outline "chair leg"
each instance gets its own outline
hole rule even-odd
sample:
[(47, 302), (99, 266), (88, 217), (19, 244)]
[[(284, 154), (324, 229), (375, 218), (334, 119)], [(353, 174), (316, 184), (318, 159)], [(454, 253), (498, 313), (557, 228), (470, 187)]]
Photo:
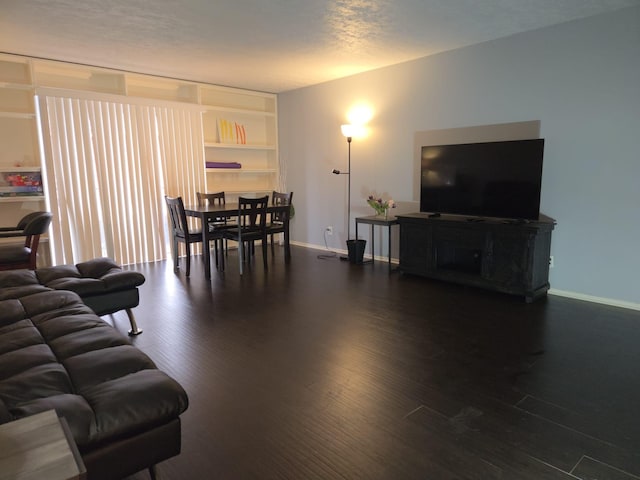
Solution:
[(221, 244), (220, 260), (221, 270), (222, 271), (226, 270), (225, 269), (225, 256), (226, 254), (224, 246), (225, 245), (224, 242), (226, 242), (226, 239), (222, 239), (220, 240)]
[(153, 465), (151, 465), (148, 469), (150, 476), (151, 480), (156, 480), (157, 478), (157, 468), (155, 464)]
[(290, 240), (289, 231), (288, 226), (287, 226), (284, 233), (285, 257), (285, 260), (289, 261), (291, 257)]
[(267, 257), (268, 251), (268, 241), (266, 237), (267, 236), (265, 236), (262, 241), (262, 249), (263, 261), (264, 269), (268, 271), (268, 261)]
[(272, 255), (275, 255), (274, 244), (274, 234), (270, 234), (271, 246)]
[(179, 265), (179, 259), (178, 242), (174, 236), (173, 245), (174, 266), (174, 273), (178, 271)]
[(129, 337), (130, 336), (135, 336), (140, 334), (143, 333), (143, 330), (139, 329), (135, 320), (135, 317), (130, 307), (125, 310), (126, 312), (130, 322), (131, 328), (128, 332)]
[(243, 273), (243, 264), (244, 248), (243, 246), (244, 242), (239, 240), (238, 245), (238, 250), (239, 266), (240, 274), (242, 277)]
[(189, 277), (190, 275), (191, 258), (190, 249), (190, 244), (187, 240), (187, 242), (185, 242), (186, 258), (186, 276)]

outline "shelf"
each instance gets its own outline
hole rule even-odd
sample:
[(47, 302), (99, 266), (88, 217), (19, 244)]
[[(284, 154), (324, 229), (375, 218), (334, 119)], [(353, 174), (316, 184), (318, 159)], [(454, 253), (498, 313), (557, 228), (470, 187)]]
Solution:
[(263, 116), (274, 116), (276, 109), (276, 96), (272, 94), (266, 94), (258, 92), (244, 91), (227, 87), (209, 86), (202, 86), (200, 90), (200, 103), (205, 106), (210, 110), (235, 112), (242, 113), (259, 114)]
[(239, 195), (246, 194), (254, 196), (256, 196), (256, 194), (268, 194), (270, 195), (273, 191), (273, 189), (270, 190), (266, 189), (243, 190), (241, 190), (225, 189), (225, 195)]
[(4, 111), (0, 111), (0, 118), (4, 118), (25, 119), (35, 119), (37, 114), (33, 113), (24, 113), (14, 112)]
[(34, 114), (25, 114), (2, 112), (0, 115), (0, 145), (2, 145), (2, 152), (0, 156), (0, 169), (14, 169), (16, 164), (23, 165), (40, 165), (39, 157), (37, 127)]
[(278, 172), (275, 168), (263, 169), (255, 169), (233, 168), (206, 168), (206, 173), (224, 173), (235, 174), (233, 173), (240, 174), (270, 174)]
[(42, 167), (38, 166), (8, 166), (6, 167), (0, 166), (0, 172), (40, 172)]
[(9, 203), (36, 202), (45, 201), (45, 195), (40, 195), (38, 196), (18, 196), (4, 197), (0, 197), (0, 203)]
[(26, 114), (35, 114), (33, 94), (32, 89), (26, 88), (0, 88), (0, 111), (9, 113)]
[(207, 112), (218, 112), (231, 113), (245, 115), (250, 115), (257, 116), (265, 118), (275, 117), (275, 113), (271, 112), (267, 112), (258, 110), (252, 110), (234, 107), (216, 107), (208, 105), (203, 105), (203, 106)]
[(25, 90), (30, 91), (34, 89), (33, 85), (29, 84), (16, 83), (8, 82), (4, 82), (0, 81), (0, 88), (6, 88), (18, 90)]
[(30, 86), (32, 82), (30, 64), (28, 60), (20, 57), (15, 57), (11, 55), (0, 55), (0, 82), (13, 88), (20, 88), (23, 86)]
[(43, 61), (34, 63), (34, 69), (35, 79), (38, 86), (98, 92), (112, 94), (124, 94), (125, 90), (124, 83), (124, 75), (119, 72), (113, 72), (97, 68), (89, 68), (78, 65), (72, 65), (51, 61)]
[(263, 145), (241, 144), (234, 144), (228, 143), (230, 144), (220, 143), (206, 143), (203, 145), (207, 148), (232, 149), (260, 150), (275, 150), (275, 145)]
[(126, 80), (126, 89), (127, 95), (131, 96), (187, 103), (197, 103), (197, 85), (193, 83), (174, 80), (168, 80), (139, 75), (127, 75)]

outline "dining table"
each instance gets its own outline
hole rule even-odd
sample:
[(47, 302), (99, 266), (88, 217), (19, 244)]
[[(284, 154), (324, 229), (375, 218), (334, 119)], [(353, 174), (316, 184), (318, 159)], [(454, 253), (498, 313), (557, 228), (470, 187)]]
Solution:
[[(201, 224), (204, 260), (205, 266), (205, 278), (211, 279), (211, 257), (209, 245), (210, 238), (208, 224), (217, 221), (222, 217), (230, 219), (238, 217), (239, 211), (239, 202), (228, 202), (224, 204), (185, 205), (185, 214), (190, 217), (200, 218)], [(290, 246), (289, 233), (288, 216), (284, 216), (288, 219), (285, 223), (284, 239), (285, 255), (288, 259), (290, 255)], [(291, 207), (288, 205), (273, 205), (269, 204), (267, 208), (267, 213), (270, 214), (285, 211)]]

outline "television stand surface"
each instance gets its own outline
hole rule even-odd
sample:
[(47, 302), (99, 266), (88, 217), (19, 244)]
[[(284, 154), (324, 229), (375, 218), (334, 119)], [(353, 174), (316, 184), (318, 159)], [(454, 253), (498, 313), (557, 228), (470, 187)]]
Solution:
[(399, 268), (401, 272), (478, 287), (524, 297), (527, 303), (545, 295), (549, 287), (548, 283), (551, 234), (556, 222), (548, 217), (539, 221), (505, 223), (503, 219), (483, 218), (479, 221), (470, 221), (465, 217), (451, 216), (431, 218), (419, 213), (397, 215), (400, 228), (400, 259)]

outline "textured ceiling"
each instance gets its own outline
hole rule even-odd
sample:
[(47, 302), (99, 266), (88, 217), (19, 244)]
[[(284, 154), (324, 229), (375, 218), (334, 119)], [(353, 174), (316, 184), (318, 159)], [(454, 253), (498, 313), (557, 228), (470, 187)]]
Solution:
[(0, 0), (0, 51), (272, 92), (282, 92), (421, 57), (530, 30), (640, 4), (638, 0), (258, 0)]

